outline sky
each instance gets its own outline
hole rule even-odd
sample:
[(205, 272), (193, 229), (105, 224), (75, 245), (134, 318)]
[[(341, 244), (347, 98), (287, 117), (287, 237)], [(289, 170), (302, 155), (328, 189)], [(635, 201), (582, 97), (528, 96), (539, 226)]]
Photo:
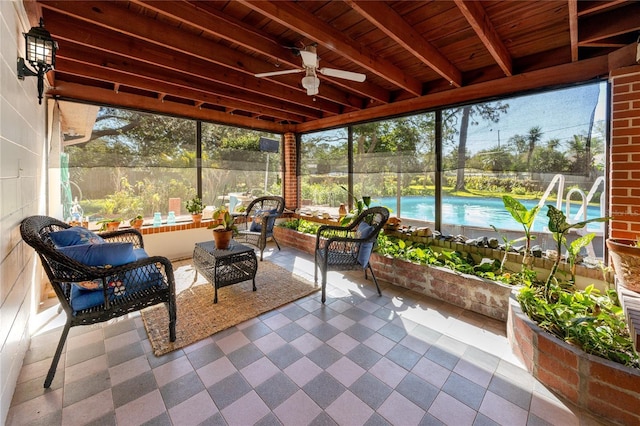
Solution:
[(594, 122), (601, 121), (606, 118), (606, 83), (577, 86), (578, 87), (507, 99), (504, 102), (509, 104), (508, 112), (500, 117), (499, 123), (482, 122), (478, 125), (470, 127), (468, 137), (468, 148), (470, 153), (498, 145), (498, 137), (501, 145), (517, 134), (524, 135), (532, 127), (537, 125), (541, 127), (543, 132), (542, 141), (546, 142), (550, 139), (555, 138), (565, 141), (572, 139), (573, 135), (584, 133), (588, 130), (594, 106), (596, 106)]

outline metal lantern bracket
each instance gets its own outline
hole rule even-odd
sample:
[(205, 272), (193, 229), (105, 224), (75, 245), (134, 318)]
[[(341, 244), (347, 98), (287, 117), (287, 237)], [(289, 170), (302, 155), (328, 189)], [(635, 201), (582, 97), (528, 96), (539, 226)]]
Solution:
[(26, 66), (25, 61), (22, 57), (18, 57), (17, 71), (17, 75), (20, 80), (24, 80), (25, 77), (36, 76), (38, 76), (38, 72), (35, 72)]

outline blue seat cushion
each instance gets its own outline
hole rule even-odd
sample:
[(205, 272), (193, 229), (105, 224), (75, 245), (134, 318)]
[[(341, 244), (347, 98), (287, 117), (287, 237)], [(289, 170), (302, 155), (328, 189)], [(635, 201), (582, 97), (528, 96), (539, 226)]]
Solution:
[[(364, 267), (366, 267), (369, 261), (370, 256), (372, 252), (374, 243), (372, 242), (367, 242), (365, 243), (361, 243), (357, 259), (360, 264)], [(365, 239), (369, 237), (375, 229), (374, 227), (369, 225), (364, 221), (359, 224), (356, 233), (356, 238), (361, 239)]]
[(57, 248), (83, 244), (100, 244), (105, 243), (104, 239), (95, 233), (83, 227), (71, 227), (64, 230), (49, 233), (49, 236)]
[(267, 220), (267, 232), (271, 232), (273, 228), (276, 218), (277, 208), (273, 208), (275, 209), (270, 209), (258, 210), (254, 216), (250, 228), (251, 232), (262, 232), (262, 217), (266, 214), (270, 215)]
[(83, 264), (90, 266), (119, 266), (138, 260), (133, 249), (133, 244), (129, 242), (113, 242), (115, 243), (93, 244), (84, 244), (74, 245), (58, 248), (59, 251), (69, 257)]
[[(108, 286), (107, 295), (110, 301), (147, 289), (154, 286), (163, 286), (164, 282), (163, 275), (155, 264), (151, 264), (130, 270), (120, 274), (108, 277), (106, 281)], [(95, 280), (78, 283), (73, 283), (71, 290), (71, 305), (75, 312), (104, 304), (104, 297), (101, 280)], [(135, 249), (135, 254), (140, 259), (147, 257), (146, 252), (142, 249)]]

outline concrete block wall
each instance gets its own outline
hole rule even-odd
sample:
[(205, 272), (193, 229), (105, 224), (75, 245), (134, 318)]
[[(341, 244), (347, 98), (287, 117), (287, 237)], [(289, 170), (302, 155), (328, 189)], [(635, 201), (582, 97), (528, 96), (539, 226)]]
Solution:
[(39, 106), (37, 96), (37, 79), (32, 77), (22, 81), (17, 78), (16, 58), (24, 55), (24, 33), (35, 23), (29, 23), (21, 1), (0, 1), (0, 92), (0, 347), (0, 425), (4, 423), (20, 372), (25, 354), (30, 342), (32, 319), (37, 308), (40, 295), (40, 269), (39, 262), (32, 249), (21, 240), (19, 229), (21, 221), (26, 216), (46, 213), (46, 192), (45, 179), (48, 153), (46, 135), (47, 101)]

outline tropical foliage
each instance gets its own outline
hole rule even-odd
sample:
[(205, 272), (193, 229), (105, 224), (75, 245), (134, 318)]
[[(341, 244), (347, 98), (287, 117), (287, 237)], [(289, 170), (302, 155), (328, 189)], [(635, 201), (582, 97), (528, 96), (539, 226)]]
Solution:
[(524, 312), (542, 328), (559, 338), (582, 349), (586, 352), (632, 367), (640, 368), (640, 359), (633, 349), (633, 344), (615, 291), (609, 289), (604, 295), (592, 286), (588, 286), (584, 291), (553, 284), (547, 289), (542, 286), (529, 283), (522, 288), (518, 295), (518, 299)]

